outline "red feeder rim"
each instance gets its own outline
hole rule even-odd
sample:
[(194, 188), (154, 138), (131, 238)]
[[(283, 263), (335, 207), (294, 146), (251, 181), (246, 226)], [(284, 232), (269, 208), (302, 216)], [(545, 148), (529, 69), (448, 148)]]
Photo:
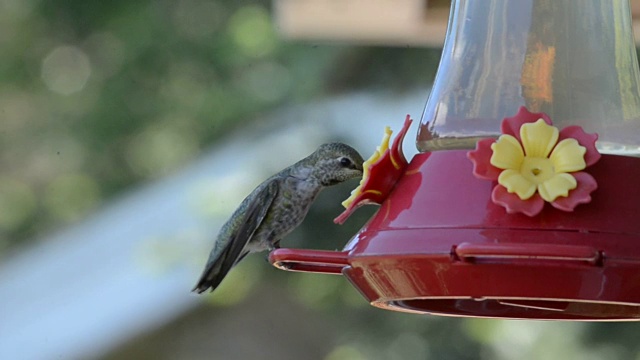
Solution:
[(500, 318), (604, 321), (640, 319), (640, 225), (637, 209), (640, 199), (640, 159), (606, 154), (588, 170), (598, 181), (598, 190), (591, 195), (591, 203), (579, 206), (571, 213), (548, 206), (535, 217), (510, 213), (490, 199), (494, 182), (479, 179), (473, 176), (473, 164), (466, 158), (467, 151), (452, 150), (418, 154), (413, 158), (393, 191), (375, 215), (341, 252), (288, 249), (274, 250), (269, 260), (280, 269), (343, 275), (376, 307), (400, 311), (443, 315)]

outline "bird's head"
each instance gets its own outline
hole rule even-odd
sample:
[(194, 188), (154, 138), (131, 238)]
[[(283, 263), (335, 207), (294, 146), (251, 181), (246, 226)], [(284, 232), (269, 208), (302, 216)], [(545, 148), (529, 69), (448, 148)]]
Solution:
[(354, 148), (342, 143), (328, 143), (320, 146), (310, 157), (314, 163), (313, 166), (313, 176), (320, 181), (323, 186), (329, 186), (337, 184), (350, 179), (361, 177), (363, 172), (363, 158)]

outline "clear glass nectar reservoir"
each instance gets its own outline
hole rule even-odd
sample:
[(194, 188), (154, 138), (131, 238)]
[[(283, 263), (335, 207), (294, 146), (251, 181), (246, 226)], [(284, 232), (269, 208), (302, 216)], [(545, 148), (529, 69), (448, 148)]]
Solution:
[(454, 0), (439, 70), (423, 115), (417, 139), (417, 146), (420, 151), (473, 148), (478, 139), (499, 136), (501, 119), (515, 114), (520, 106), (526, 106), (531, 112), (543, 112), (549, 115), (557, 126), (581, 125), (586, 131), (599, 133), (598, 149), (603, 153), (626, 154), (640, 154), (640, 79), (628, 0)]

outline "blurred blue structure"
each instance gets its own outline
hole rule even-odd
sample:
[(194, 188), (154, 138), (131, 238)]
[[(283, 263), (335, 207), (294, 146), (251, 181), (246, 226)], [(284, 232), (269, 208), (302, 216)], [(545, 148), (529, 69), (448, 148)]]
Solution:
[[(200, 303), (202, 298), (190, 293), (219, 226), (251, 188), (268, 176), (311, 152), (322, 142), (339, 140), (352, 144), (366, 157), (378, 146), (386, 124), (397, 132), (407, 112), (419, 119), (427, 92), (423, 90), (400, 95), (387, 93), (350, 95), (321, 102), (278, 111), (252, 128), (246, 128), (213, 147), (196, 162), (185, 167), (181, 172), (140, 189), (106, 206), (83, 223), (49, 236), (29, 247), (8, 255), (0, 267), (0, 359), (78, 359), (100, 356), (131, 338), (176, 319)], [(209, 199), (205, 189), (218, 186), (230, 189), (225, 196)], [(413, 140), (415, 124), (405, 142), (405, 152), (409, 158), (416, 152)], [(162, 262), (163, 248), (172, 255), (169, 265)], [(212, 206), (215, 216), (206, 216), (200, 206)]]

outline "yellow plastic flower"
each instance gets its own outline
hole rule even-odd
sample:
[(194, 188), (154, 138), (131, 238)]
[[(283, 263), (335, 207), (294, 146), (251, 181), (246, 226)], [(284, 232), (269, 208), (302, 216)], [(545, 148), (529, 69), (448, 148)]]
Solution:
[(493, 153), (489, 162), (494, 166), (503, 170), (498, 177), (498, 183), (506, 188), (509, 193), (515, 193), (522, 201), (531, 198), (537, 191), (545, 201), (550, 202), (561, 196), (566, 197), (570, 190), (577, 188), (577, 181), (570, 173), (586, 168), (584, 156), (586, 152), (586, 148), (580, 145), (577, 140), (570, 138), (558, 142), (559, 131), (556, 127), (548, 125), (542, 118), (533, 123), (523, 124), (520, 128), (521, 144), (514, 136), (506, 134), (500, 136), (496, 142), (491, 145)]
[(348, 198), (341, 203), (346, 209), (351, 204), (362, 191), (363, 185), (370, 176), (370, 170), (372, 165), (377, 162), (380, 158), (389, 148), (389, 142), (392, 132), (389, 126), (385, 126), (383, 138), (381, 144), (377, 147), (375, 151), (363, 164), (363, 175), (358, 187), (353, 190)]
[(363, 163), (363, 176), (358, 187), (352, 192), (350, 197), (342, 203), (345, 209), (339, 216), (334, 219), (334, 223), (341, 224), (360, 206), (368, 204), (382, 204), (393, 190), (399, 180), (405, 173), (405, 171), (409, 164), (402, 150), (402, 146), (403, 140), (413, 120), (407, 115), (403, 126), (390, 146), (391, 129), (387, 126), (384, 131), (384, 135), (381, 143), (368, 160)]

